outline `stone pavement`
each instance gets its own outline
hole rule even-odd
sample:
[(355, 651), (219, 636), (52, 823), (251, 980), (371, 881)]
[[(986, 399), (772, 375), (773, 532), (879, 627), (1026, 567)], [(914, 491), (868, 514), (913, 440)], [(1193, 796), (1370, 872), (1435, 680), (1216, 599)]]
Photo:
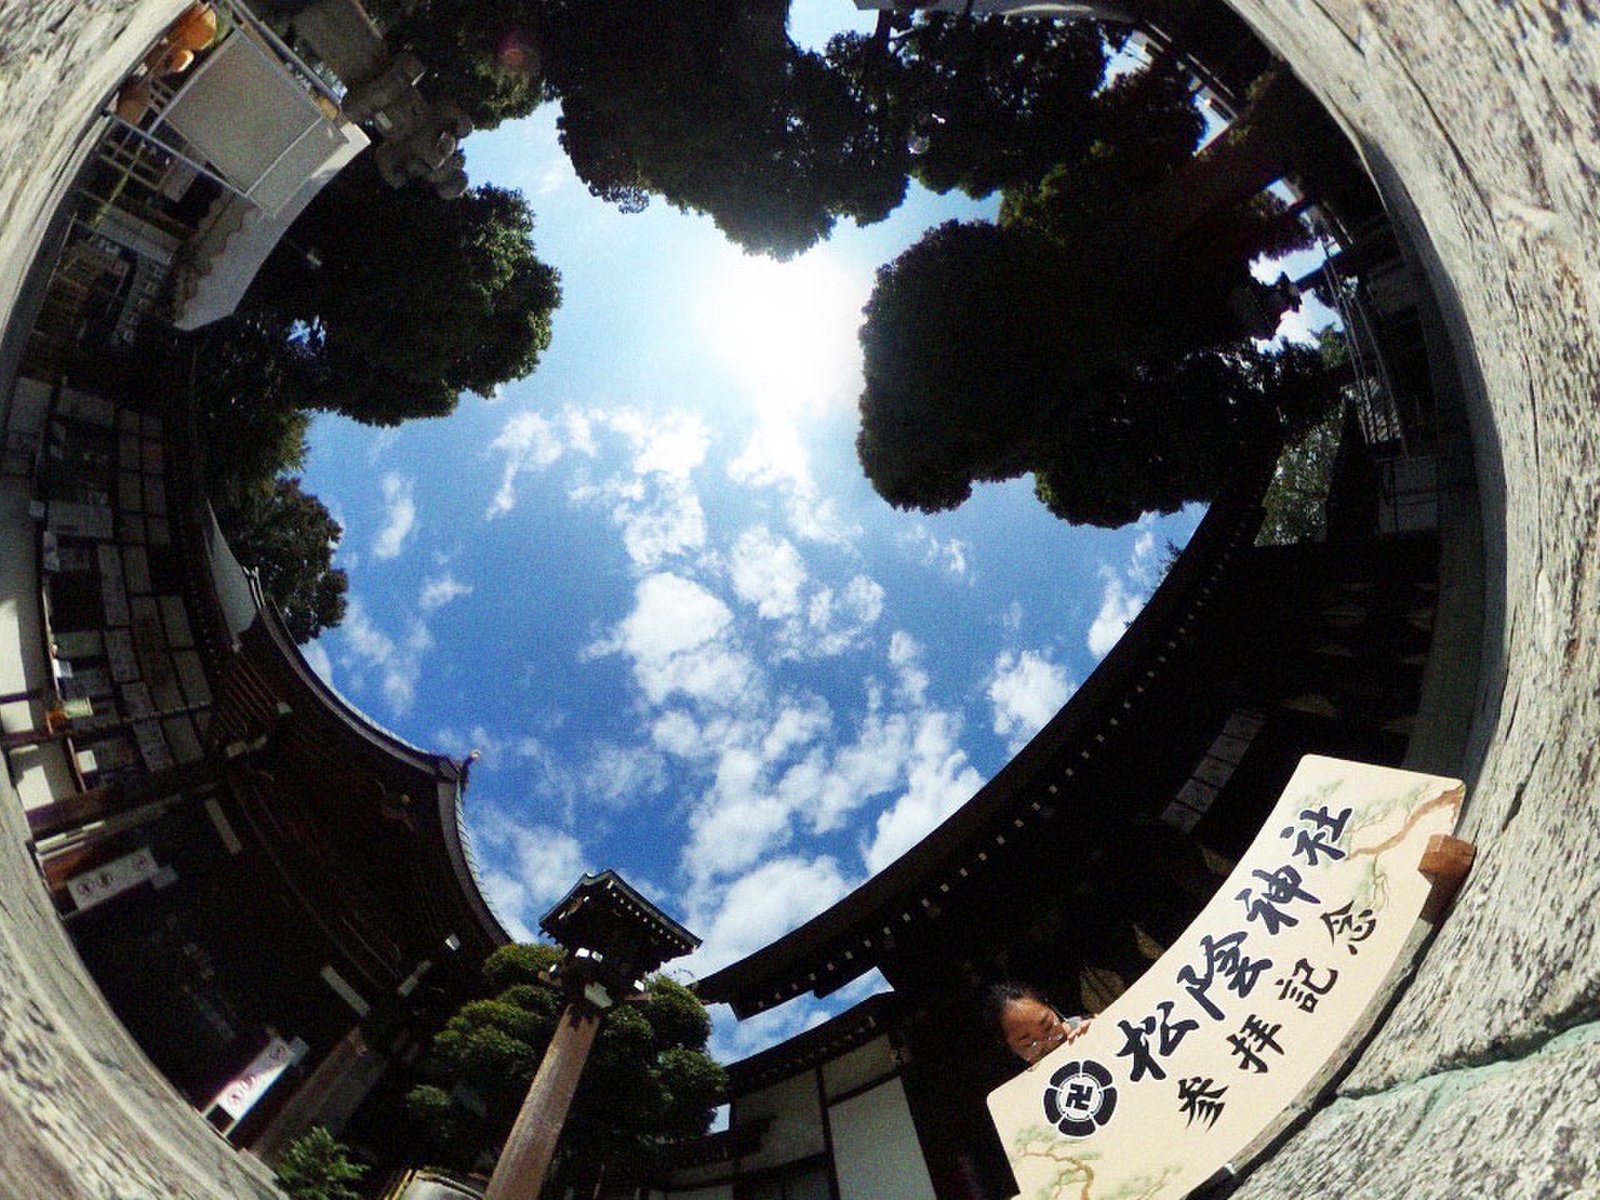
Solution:
[[(278, 1195), (264, 1166), (230, 1148), (156, 1072), (115, 1019), (72, 948), (27, 849), (29, 835), (21, 805), (5, 772), (0, 770), (0, 1200), (272, 1200)], [(0, 324), (8, 320), (60, 196), (77, 168), (107, 95), (184, 5), (186, 0), (0, 0)], [(38, 604), (26, 572), (16, 569), (16, 539), (8, 537), (0, 625), (12, 632), (6, 652), (18, 653), (16, 608)], [(26, 500), (13, 485), (0, 485), (0, 516), (12, 530), (26, 518)]]
[[(1600, 1056), (1600, 827), (1593, 805), (1600, 743), (1600, 126), (1600, 10), (1589, 0), (1237, 0), (1233, 3), (1339, 118), (1361, 149), (1438, 295), (1472, 422), (1484, 523), (1483, 671), (1466, 751), (1454, 768), (1470, 781), (1462, 833), (1480, 846), (1474, 874), (1397, 1008), (1331, 1103), (1246, 1181), (1241, 1198), (1600, 1197)], [(0, 1197), (250, 1196), (258, 1185), (150, 1074), (88, 985), (42, 895), (24, 848), (20, 814), (0, 789)], [(100, 99), (184, 0), (0, 0), (0, 318), (9, 314), (59, 189)]]

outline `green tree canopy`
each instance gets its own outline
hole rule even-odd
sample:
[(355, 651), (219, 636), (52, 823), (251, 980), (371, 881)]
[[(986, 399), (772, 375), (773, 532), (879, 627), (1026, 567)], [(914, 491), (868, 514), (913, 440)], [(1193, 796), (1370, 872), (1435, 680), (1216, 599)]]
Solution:
[[(680, 984), (660, 975), (648, 978), (642, 999), (609, 1010), (569, 1113), (545, 1195), (561, 1196), (570, 1185), (587, 1196), (601, 1177), (647, 1169), (666, 1140), (703, 1134), (726, 1087), (726, 1074), (704, 1051), (711, 1023), (698, 999)], [(465, 1003), (435, 1038), (428, 1068), (434, 1079), (411, 1090), (406, 1103), (422, 1135), (430, 1139), (428, 1153), (452, 1166), (471, 1167), (482, 1149), (497, 1147), (507, 1134), (556, 1027), (564, 1002), (559, 993), (541, 981), (541, 974), (560, 960), (561, 952), (550, 946), (501, 947), (485, 961), (484, 976), (492, 997)], [(449, 1089), (469, 1091), (481, 1104), (452, 1103)]]
[(561, 104), (560, 137), (577, 173), (595, 194), (636, 211), (655, 195), (680, 208), (709, 214), (729, 238), (746, 249), (788, 257), (824, 238), (840, 216), (866, 222), (881, 219), (901, 201), (906, 186), (902, 138), (884, 135), (847, 83), (822, 57), (794, 45), (785, 28), (788, 0), (707, 0), (691, 5), (672, 0), (624, 0), (600, 6), (581, 0), (552, 0), (545, 8), (544, 47), (547, 84)]
[(528, 115), (545, 97), (539, 61), (540, 6), (530, 3), (486, 3), (482, 0), (374, 0), (366, 5), (392, 47), (412, 50), (427, 70), (420, 88), (432, 101), (457, 105), (480, 129), (491, 129), (505, 120)]
[(829, 42), (828, 63), (842, 76), (882, 137), (916, 149), (900, 158), (901, 166), (927, 187), (943, 193), (956, 188), (978, 198), (1004, 187), (1035, 183), (1054, 163), (1077, 157), (1093, 138), (1106, 61), (1104, 31), (1092, 22), (993, 16), (974, 18), (928, 12), (897, 36), (841, 34)]
[(1262, 189), (1283, 170), (1282, 130), (1302, 101), (1282, 80), (1266, 80), (1237, 125), (1196, 154), (1202, 131), (1185, 78), (1169, 63), (1162, 61), (1121, 78), (1102, 93), (1094, 137), (1076, 158), (1053, 167), (1037, 185), (1007, 191), (999, 224), (947, 222), (880, 270), (861, 331), (865, 382), (857, 447), (862, 466), (880, 494), (897, 506), (934, 511), (964, 502), (974, 482), (1034, 473), (1041, 498), (1066, 519), (1110, 525), (1213, 496), (1239, 446), (1304, 427), (1322, 413), (1335, 390), (1317, 356), (1292, 349), (1272, 356), (1254, 350), (1249, 338), (1270, 332), (1280, 301), (1250, 275), (1250, 261), (1304, 245), (1309, 237), (1294, 213)]
[(302, 490), (299, 478), (278, 478), (268, 487), (248, 490), (237, 505), (218, 514), (232, 550), (242, 565), (259, 571), (263, 590), (277, 603), (290, 636), (298, 643), (306, 643), (344, 619), (348, 581), (345, 571), (332, 566), (332, 556), (343, 530), (318, 498)]
[(290, 1144), (275, 1167), (278, 1183), (290, 1200), (361, 1200), (361, 1193), (353, 1186), (365, 1175), (367, 1167), (349, 1161), (347, 1147), (333, 1138), (326, 1128), (317, 1126)]
[[(317, 197), (267, 264), (242, 306), (247, 318), (262, 322), (295, 351), (306, 403), (379, 426), (450, 413), (463, 390), (485, 394), (532, 371), (550, 340), (552, 315), (560, 302), (559, 273), (538, 258), (530, 241), (535, 219), (520, 193), (484, 185), (448, 201), (421, 187), (393, 190), (383, 183), (366, 155), (347, 168)], [(322, 265), (312, 270), (305, 261), (304, 247), (313, 247)]]

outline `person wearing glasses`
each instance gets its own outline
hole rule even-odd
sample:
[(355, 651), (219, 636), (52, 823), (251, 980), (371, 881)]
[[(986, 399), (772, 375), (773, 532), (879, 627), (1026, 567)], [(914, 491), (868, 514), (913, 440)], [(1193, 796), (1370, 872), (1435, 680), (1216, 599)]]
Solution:
[(1080, 1017), (1063, 1017), (1038, 990), (1030, 985), (1016, 981), (1004, 981), (989, 985), (984, 994), (985, 1014), (991, 1029), (999, 1041), (1029, 1066), (1061, 1045), (1074, 1041), (1088, 1029), (1090, 1020)]
[[(1030, 1067), (1059, 1046), (1073, 1042), (1088, 1029), (1090, 1022), (1086, 1017), (1063, 1017), (1041, 992), (1030, 985), (1015, 980), (990, 984), (983, 993), (985, 1015), (990, 1028), (1000, 1042)], [(1240, 1182), (1233, 1164), (1226, 1164), (1187, 1196), (1185, 1200), (1223, 1200), (1236, 1190)]]

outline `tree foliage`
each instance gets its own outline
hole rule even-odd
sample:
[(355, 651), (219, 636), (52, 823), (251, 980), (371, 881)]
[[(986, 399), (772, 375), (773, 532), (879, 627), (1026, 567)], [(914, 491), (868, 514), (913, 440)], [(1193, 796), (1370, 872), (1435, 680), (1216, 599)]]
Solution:
[[(1327, 533), (1328, 519), (1326, 508), (1345, 423), (1339, 408), (1331, 408), (1325, 417), (1285, 444), (1262, 502), (1264, 517), (1256, 539), (1259, 545), (1282, 545), (1321, 538)], [(1320, 331), (1318, 353), (1329, 368), (1344, 368), (1350, 359), (1343, 335), (1330, 326)], [(1352, 381), (1340, 389), (1346, 404), (1359, 399), (1358, 385)]]
[(432, 101), (456, 105), (481, 129), (492, 129), (502, 121), (527, 115), (545, 98), (537, 51), (540, 16), (536, 3), (485, 3), (481, 0), (374, 0), (366, 5), (392, 47), (412, 50), (427, 70), (420, 87)]
[(957, 188), (977, 198), (1005, 187), (1036, 182), (1053, 164), (1079, 155), (1091, 139), (1106, 62), (1104, 32), (1092, 22), (993, 16), (974, 18), (928, 12), (895, 36), (843, 34), (829, 42), (827, 62), (848, 81), (859, 106), (885, 139), (915, 149), (901, 158), (902, 167), (928, 188), (942, 193)]
[(333, 553), (343, 532), (320, 499), (304, 491), (298, 478), (280, 477), (267, 486), (246, 491), (235, 506), (218, 513), (231, 548), (242, 565), (259, 571), (263, 590), (277, 603), (290, 636), (298, 643), (306, 643), (344, 619), (348, 579), (344, 570), (332, 566)]
[[(879, 272), (861, 332), (865, 367), (857, 454), (875, 489), (895, 506), (933, 511), (961, 504), (976, 481), (1009, 479), (1032, 471), (1040, 498), (1067, 520), (1111, 526), (1218, 494), (1241, 447), (1301, 432), (1323, 413), (1337, 389), (1317, 354), (1297, 347), (1268, 355), (1249, 340), (1270, 331), (1280, 301), (1249, 274), (1250, 260), (1304, 245), (1308, 236), (1294, 214), (1260, 188), (1274, 176), (1268, 131), (1281, 128), (1282, 90), (1251, 106), (1258, 128), (1234, 129), (1224, 150), (1196, 152), (1203, 129), (1181, 73), (1159, 60), (1150, 69), (1120, 78), (1101, 95), (1094, 138), (1035, 185), (1007, 190), (998, 224), (950, 222), (934, 230)], [(1175, 213), (1173, 196), (1208, 196), (1209, 206)], [(1234, 178), (1242, 163), (1253, 164), (1247, 183)]]
[(543, 44), (547, 85), (561, 104), (560, 137), (575, 169), (593, 193), (636, 212), (655, 195), (681, 209), (707, 213), (731, 240), (747, 249), (786, 258), (824, 238), (840, 216), (863, 222), (881, 219), (901, 201), (905, 187), (904, 153), (895, 136), (875, 126), (844, 78), (820, 56), (796, 46), (785, 31), (787, 0), (706, 0), (690, 5), (673, 0), (623, 0), (602, 6), (580, 0), (554, 0), (546, 6)]
[[(726, 1086), (726, 1074), (704, 1051), (711, 1023), (696, 996), (665, 976), (652, 976), (641, 999), (609, 1010), (596, 1041), (571, 1109), (545, 1195), (560, 1196), (569, 1185), (588, 1195), (598, 1178), (648, 1168), (665, 1140), (703, 1134)], [(503, 946), (487, 959), (483, 972), (492, 997), (465, 1003), (434, 1040), (428, 1068), (434, 1079), (413, 1089), (406, 1102), (431, 1155), (453, 1167), (471, 1167), (482, 1149), (496, 1147), (507, 1134), (557, 1025), (565, 1001), (540, 976), (559, 961), (562, 952), (546, 945)], [(469, 1092), (481, 1105), (451, 1103), (451, 1096)]]
[(366, 1166), (349, 1161), (347, 1147), (340, 1143), (323, 1126), (317, 1126), (290, 1144), (275, 1168), (279, 1185), (290, 1200), (361, 1200), (361, 1193), (353, 1187), (366, 1173)]
[[(485, 185), (449, 201), (420, 186), (395, 190), (383, 184), (369, 158), (358, 159), (318, 195), (269, 262), (244, 302), (244, 313), (293, 348), (297, 377), (306, 404), (379, 426), (450, 413), (463, 390), (489, 395), (496, 386), (531, 373), (550, 340), (552, 316), (560, 301), (559, 273), (538, 258), (531, 242), (534, 217), (520, 193)], [(304, 246), (314, 247), (322, 266), (310, 270), (305, 262)]]

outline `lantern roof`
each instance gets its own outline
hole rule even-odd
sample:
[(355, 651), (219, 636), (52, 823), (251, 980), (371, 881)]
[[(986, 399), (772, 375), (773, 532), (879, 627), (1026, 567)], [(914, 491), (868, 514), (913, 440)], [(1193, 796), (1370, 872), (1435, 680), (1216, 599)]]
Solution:
[(613, 962), (635, 978), (657, 969), (663, 962), (683, 955), (700, 946), (700, 940), (644, 897), (611, 868), (595, 874), (585, 874), (571, 890), (540, 919), (540, 930), (571, 954), (584, 953)]

